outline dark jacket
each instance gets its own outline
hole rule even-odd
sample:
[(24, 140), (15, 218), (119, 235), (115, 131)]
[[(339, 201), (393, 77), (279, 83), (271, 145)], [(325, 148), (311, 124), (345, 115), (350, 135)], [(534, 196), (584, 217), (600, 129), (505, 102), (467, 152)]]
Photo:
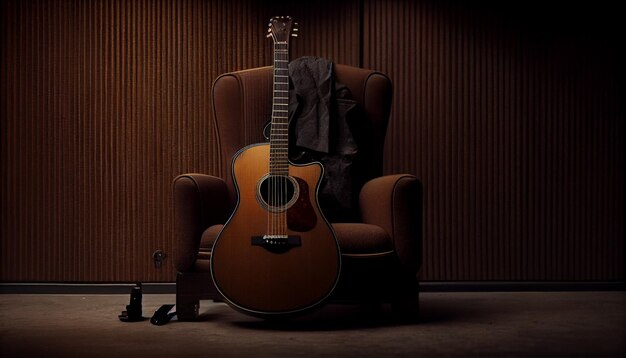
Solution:
[[(302, 57), (290, 62), (289, 66), (290, 84), (290, 101), (289, 110), (290, 132), (290, 160), (295, 163), (307, 163), (318, 160), (324, 167), (324, 174), (318, 195), (322, 211), (331, 222), (346, 222), (358, 220), (357, 204), (358, 194), (361, 184), (354, 181), (359, 152), (352, 128), (355, 118), (359, 116), (359, 109), (348, 88), (344, 85), (334, 81), (332, 61), (317, 57)], [(269, 133), (269, 125), (265, 128), (266, 138)]]

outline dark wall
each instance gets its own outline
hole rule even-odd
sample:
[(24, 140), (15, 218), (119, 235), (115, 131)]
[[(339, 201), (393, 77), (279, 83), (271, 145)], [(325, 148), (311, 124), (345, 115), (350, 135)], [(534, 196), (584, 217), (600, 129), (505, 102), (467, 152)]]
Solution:
[(394, 83), (394, 103), (385, 156), (386, 173), (409, 172), (421, 178), (425, 188), (423, 280), (623, 280), (624, 249), (623, 134), (623, 47), (616, 36), (618, 12), (608, 4), (588, 8), (525, 2), (505, 6), (487, 0), (470, 5), (460, 1), (336, 1), (264, 4), (260, 1), (109, 1), (2, 1), (1, 95), (1, 220), (0, 279), (4, 281), (168, 281), (175, 278), (170, 264), (159, 270), (152, 266), (151, 255), (156, 248), (172, 254), (171, 179), (183, 172), (222, 173), (215, 163), (215, 135), (211, 130), (210, 85), (219, 73), (271, 64), (271, 46), (265, 35), (268, 19), (275, 14), (292, 14), (300, 24), (300, 36), (293, 44), (292, 57), (315, 54), (342, 63), (386, 71)]

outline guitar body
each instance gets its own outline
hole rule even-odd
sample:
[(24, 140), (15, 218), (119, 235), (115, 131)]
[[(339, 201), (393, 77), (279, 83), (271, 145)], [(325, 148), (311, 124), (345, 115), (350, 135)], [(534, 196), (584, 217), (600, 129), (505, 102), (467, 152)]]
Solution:
[[(331, 294), (338, 280), (340, 269), (340, 255), (338, 243), (331, 227), (321, 212), (317, 200), (317, 192), (323, 172), (322, 164), (295, 165), (289, 162), (289, 178), (282, 180), (292, 189), (276, 208), (272, 201), (264, 196), (268, 181), (270, 144), (258, 144), (244, 148), (235, 155), (232, 165), (233, 178), (238, 196), (237, 207), (216, 240), (212, 250), (211, 269), (214, 282), (219, 291), (230, 305), (244, 313), (263, 317), (303, 312), (319, 305)], [(271, 235), (276, 225), (285, 235)]]

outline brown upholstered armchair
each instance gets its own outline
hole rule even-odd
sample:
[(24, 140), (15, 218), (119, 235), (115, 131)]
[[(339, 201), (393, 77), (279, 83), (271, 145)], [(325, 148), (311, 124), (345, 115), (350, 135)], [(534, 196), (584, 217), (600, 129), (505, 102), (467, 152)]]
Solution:
[[(353, 97), (362, 107), (363, 121), (368, 121), (373, 133), (365, 147), (368, 155), (369, 175), (359, 194), (359, 222), (338, 223), (332, 222), (342, 253), (342, 269), (339, 282), (332, 296), (332, 300), (368, 303), (391, 303), (393, 311), (401, 314), (414, 313), (418, 305), (418, 284), (416, 275), (421, 265), (421, 223), (422, 191), (420, 182), (410, 174), (382, 176), (383, 147), (392, 100), (392, 87), (389, 78), (378, 72), (335, 64), (335, 79), (349, 88)], [(197, 318), (200, 299), (221, 299), (211, 280), (210, 263), (212, 244), (235, 206), (236, 196), (231, 177), (231, 160), (236, 151), (249, 144), (264, 141), (262, 129), (271, 115), (272, 89), (272, 67), (264, 67), (221, 75), (213, 84), (212, 95), (215, 123), (223, 178), (200, 174), (183, 174), (173, 180), (175, 223), (174, 230), (176, 250), (174, 259), (177, 272), (177, 311), (180, 320), (192, 320)]]

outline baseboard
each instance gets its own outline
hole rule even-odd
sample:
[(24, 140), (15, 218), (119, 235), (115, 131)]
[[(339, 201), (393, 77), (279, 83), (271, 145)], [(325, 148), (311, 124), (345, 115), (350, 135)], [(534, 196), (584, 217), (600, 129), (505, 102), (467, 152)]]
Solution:
[(431, 281), (420, 282), (420, 292), (522, 292), (526, 292), (541, 291), (539, 292), (560, 291), (625, 291), (626, 287), (624, 281), (441, 281), (439, 282)]
[[(505, 292), (540, 291), (544, 292), (553, 291), (625, 291), (626, 287), (623, 281), (560, 281), (556, 282), (548, 281), (426, 281), (420, 283), (420, 292)], [(0, 294), (128, 294), (135, 283), (0, 283)], [(175, 283), (142, 283), (143, 294), (174, 294), (176, 290)]]
[[(0, 294), (129, 294), (131, 289), (137, 284), (133, 283), (0, 283)], [(176, 291), (175, 283), (142, 283), (142, 290), (144, 294), (174, 294)]]

